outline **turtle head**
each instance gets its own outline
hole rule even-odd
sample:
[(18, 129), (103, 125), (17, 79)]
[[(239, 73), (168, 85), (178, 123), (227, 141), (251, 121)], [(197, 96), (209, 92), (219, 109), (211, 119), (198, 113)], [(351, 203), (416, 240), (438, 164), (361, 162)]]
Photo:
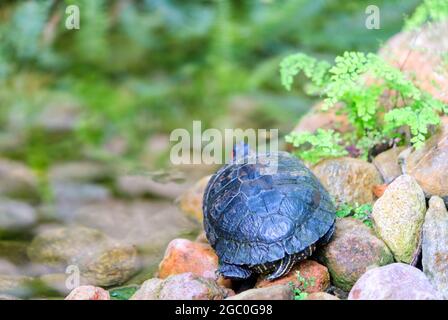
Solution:
[(251, 151), (248, 144), (243, 141), (242, 141), (235, 143), (233, 146), (232, 154), (232, 158), (234, 161), (238, 159), (244, 158), (244, 159), (248, 157)]

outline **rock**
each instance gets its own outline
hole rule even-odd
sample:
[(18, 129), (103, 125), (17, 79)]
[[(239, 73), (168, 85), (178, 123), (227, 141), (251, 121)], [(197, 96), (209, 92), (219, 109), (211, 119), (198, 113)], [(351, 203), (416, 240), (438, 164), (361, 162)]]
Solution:
[(99, 287), (91, 286), (81, 286), (74, 289), (73, 290), (65, 299), (66, 300), (110, 300), (109, 292)]
[(422, 253), (422, 263), (424, 272), (430, 281), (442, 296), (444, 299), (448, 299), (448, 221), (448, 212), (442, 199), (435, 196), (429, 200), (429, 208), (427, 212), (423, 226)]
[(29, 262), (27, 255), (27, 251), (26, 253), (28, 243), (23, 241), (0, 240), (0, 257), (9, 261), (16, 265), (21, 265), (25, 264)]
[(111, 177), (112, 173), (109, 167), (103, 163), (99, 163), (86, 161), (81, 161), (77, 162), (67, 162), (60, 164), (55, 165), (49, 169), (48, 177), (50, 181), (57, 182), (65, 181), (66, 182), (93, 182), (102, 181)]
[(236, 295), (230, 297), (225, 300), (293, 300), (293, 292), (290, 285), (286, 284), (282, 285), (278, 285), (267, 287), (252, 289), (244, 291)]
[(380, 51), (380, 55), (393, 65), (409, 76), (418, 87), (446, 103), (448, 103), (448, 94), (445, 89), (448, 85), (448, 72), (446, 67), (446, 53), (448, 50), (448, 43), (446, 40), (446, 31), (448, 27), (448, 22), (441, 22), (437, 23), (432, 23), (419, 30), (402, 32), (391, 38)]
[(120, 193), (130, 197), (141, 197), (149, 195), (173, 200), (179, 197), (189, 186), (183, 183), (171, 182), (160, 182), (147, 175), (130, 175), (125, 175), (119, 176), (117, 180), (117, 184), (116, 188)]
[(69, 294), (71, 290), (67, 285), (67, 279), (68, 281), (68, 277), (72, 276), (70, 274), (62, 273), (55, 273), (51, 274), (46, 274), (42, 275), (38, 278), (41, 283), (46, 287), (59, 293), (65, 296)]
[(333, 284), (348, 292), (354, 284), (369, 268), (386, 265), (394, 262), (392, 254), (384, 242), (376, 237), (371, 229), (365, 225), (360, 221), (353, 218), (337, 219), (335, 232), (330, 243), (318, 251), (318, 256), (322, 263), (327, 266), (331, 276)]
[(441, 197), (448, 196), (448, 161), (446, 160), (448, 157), (448, 124), (444, 124), (439, 132), (426, 141), (422, 148), (410, 152), (410, 150), (401, 154), (400, 156), (403, 168), (403, 172), (414, 177), (426, 194), (430, 196), (435, 195)]
[(18, 275), (0, 275), (0, 294), (6, 294), (15, 296), (20, 297), (28, 296), (31, 294), (32, 290), (30, 285), (34, 278)]
[(374, 186), (372, 190), (374, 194), (377, 198), (381, 197), (384, 193), (388, 186), (387, 184), (380, 184), (382, 185), (378, 185)]
[(426, 210), (426, 206), (425, 197), (422, 190), (416, 181), (410, 175), (402, 175), (389, 185), (382, 197), (377, 200), (373, 207), (372, 214), (372, 219), (375, 231), (384, 241), (392, 252), (396, 260), (407, 263), (412, 263), (418, 251), (421, 230)]
[(209, 243), (207, 238), (206, 235), (205, 231), (201, 231), (203, 232), (200, 232), (198, 236), (197, 236), (195, 240), (196, 242), (208, 244)]
[(1, 294), (0, 295), (0, 301), (3, 300), (22, 300), (17, 297), (11, 295)]
[(329, 294), (325, 292), (318, 292), (310, 294), (309, 294), (306, 300), (340, 300), (339, 298), (333, 295)]
[(313, 282), (314, 284), (306, 288), (305, 292), (310, 293), (325, 291), (329, 287), (330, 281), (330, 276), (327, 268), (324, 266), (312, 260), (306, 260), (297, 264), (288, 274), (281, 278), (273, 281), (269, 281), (264, 279), (259, 280), (256, 285), (257, 288), (269, 287), (279, 285), (287, 284), (291, 283), (297, 286), (301, 284), (297, 278), (297, 272), (300, 272), (300, 275), (306, 279)]
[(333, 197), (337, 203), (346, 203), (357, 204), (373, 203), (374, 199), (374, 195), (372, 189), (374, 186), (382, 183), (381, 177), (374, 165), (359, 159), (344, 157), (341, 158), (324, 160), (315, 165), (312, 170)]
[(88, 283), (95, 285), (104, 286), (118, 285), (123, 283), (131, 277), (136, 271), (136, 265), (137, 253), (135, 247), (119, 244), (99, 231), (92, 229), (81, 227), (75, 227), (67, 228), (63, 227), (48, 230), (41, 233), (34, 238), (28, 249), (28, 255), (33, 262), (47, 265), (64, 272), (67, 266), (73, 265), (78, 267), (82, 277), (86, 279)]
[(321, 111), (324, 104), (321, 102), (311, 108), (311, 110), (301, 118), (299, 122), (293, 130), (292, 132), (315, 132), (318, 128), (325, 129), (332, 129), (342, 133), (351, 130), (351, 127), (348, 120), (347, 116), (342, 114), (341, 115), (337, 114), (338, 108), (332, 108), (327, 111)]
[(0, 198), (0, 232), (2, 229), (8, 231), (19, 229), (22, 229), (30, 227), (35, 223), (37, 218), (35, 209), (26, 203), (8, 199), (4, 198)]
[(67, 182), (62, 181), (60, 182), (52, 182), (51, 185), (52, 191), (54, 198), (54, 204), (50, 206), (44, 207), (42, 211), (48, 212), (50, 216), (55, 217), (63, 221), (68, 222), (73, 220), (78, 210), (88, 205), (108, 200), (112, 196), (109, 190), (101, 185), (89, 183)]
[(416, 268), (406, 264), (400, 263), (396, 263), (369, 270), (356, 282), (349, 294), (348, 300), (431, 300), (438, 299), (437, 293), (422, 271)]
[(20, 163), (9, 160), (4, 159), (0, 159), (0, 194), (13, 197), (17, 197), (30, 198), (35, 199), (38, 195), (38, 184), (37, 179), (35, 175), (29, 168), (24, 165)]
[(141, 250), (147, 252), (158, 252), (158, 259), (160, 259), (168, 243), (174, 238), (191, 234), (196, 234), (200, 226), (186, 218), (171, 202), (159, 201), (123, 201), (111, 200), (99, 202), (84, 206), (76, 212), (74, 221), (79, 224), (88, 227), (100, 230), (108, 235), (117, 239), (122, 243), (135, 245)]
[(18, 275), (20, 272), (19, 268), (13, 264), (13, 263), (8, 260), (1, 258), (0, 259), (0, 274), (5, 275)]
[(171, 276), (163, 280), (155, 278), (145, 281), (137, 292), (132, 296), (130, 300), (220, 300), (226, 298), (231, 292), (231, 291), (220, 286), (214, 281), (208, 278), (204, 278), (193, 274), (194, 273), (185, 273)]
[(399, 155), (406, 147), (394, 147), (377, 155), (373, 160), (372, 164), (373, 163), (380, 173), (385, 183), (388, 184), (392, 182), (396, 178), (402, 174), (401, 167), (398, 159)]
[(172, 275), (190, 272), (196, 275), (217, 280), (216, 272), (218, 267), (218, 258), (213, 249), (210, 245), (195, 242), (185, 239), (174, 239), (169, 244), (166, 250), (164, 257), (159, 266), (158, 278), (164, 279)]
[(181, 210), (191, 216), (202, 224), (203, 217), (202, 206), (203, 195), (208, 182), (212, 176), (208, 175), (199, 180), (195, 185), (190, 188), (180, 196), (179, 200), (179, 205)]

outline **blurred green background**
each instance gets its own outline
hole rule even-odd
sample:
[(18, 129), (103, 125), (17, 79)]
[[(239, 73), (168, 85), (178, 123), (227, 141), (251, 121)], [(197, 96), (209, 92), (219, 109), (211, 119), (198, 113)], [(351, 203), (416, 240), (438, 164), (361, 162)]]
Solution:
[[(23, 161), (39, 173), (44, 182), (47, 170), (52, 164), (70, 160), (93, 159), (157, 168), (169, 166), (169, 133), (176, 128), (191, 128), (193, 120), (203, 120), (203, 127), (230, 128), (279, 128), (281, 134), (288, 133), (300, 117), (314, 101), (297, 89), (288, 94), (280, 85), (278, 69), (279, 60), (289, 53), (301, 51), (323, 58), (330, 59), (346, 50), (375, 51), (390, 37), (401, 30), (404, 16), (410, 14), (421, 1), (381, 0), (225, 0), (219, 1), (125, 0), (3, 1), (0, 5), (0, 151), (2, 156)], [(366, 6), (376, 4), (381, 9), (381, 29), (369, 31), (365, 26)], [(81, 30), (65, 29), (66, 8), (70, 3), (80, 6)]]

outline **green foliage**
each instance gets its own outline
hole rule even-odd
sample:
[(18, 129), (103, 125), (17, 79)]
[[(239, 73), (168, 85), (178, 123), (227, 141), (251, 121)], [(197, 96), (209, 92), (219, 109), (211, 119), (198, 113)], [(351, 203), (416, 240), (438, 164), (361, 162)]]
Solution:
[(129, 300), (132, 295), (137, 291), (139, 287), (135, 285), (131, 285), (133, 286), (127, 286), (115, 288), (109, 290), (111, 300)]
[(341, 145), (341, 138), (339, 133), (329, 130), (318, 129), (316, 133), (314, 134), (306, 132), (293, 132), (285, 137), (286, 142), (290, 143), (297, 149), (296, 152), (303, 160), (313, 164), (324, 158), (340, 157), (349, 154)]
[(417, 29), (427, 22), (437, 22), (442, 21), (448, 19), (448, 1), (444, 0), (423, 0), (423, 3), (418, 6), (410, 17), (405, 20), (405, 24), (404, 29), (407, 30)]
[[(439, 113), (448, 111), (448, 107), (438, 100), (416, 87), (412, 81), (408, 80), (402, 72), (386, 63), (382, 58), (375, 54), (365, 54), (361, 52), (346, 52), (341, 56), (336, 57), (334, 65), (330, 67), (326, 62), (319, 62), (303, 54), (298, 54), (286, 57), (280, 65), (281, 78), (283, 86), (288, 90), (292, 87), (293, 77), (302, 72), (308, 78), (325, 99), (325, 109), (338, 107), (340, 112), (346, 114), (350, 124), (354, 127), (354, 132), (343, 136), (328, 140), (334, 134), (331, 130), (326, 133), (322, 130), (313, 135), (308, 134), (293, 138), (287, 138), (288, 143), (296, 141), (295, 145), (299, 146), (307, 142), (313, 145), (319, 144), (313, 140), (319, 137), (325, 139), (324, 146), (330, 145), (332, 150), (337, 144), (339, 151), (342, 147), (355, 146), (366, 159), (370, 150), (377, 144), (389, 142), (398, 137), (404, 141), (405, 137), (401, 132), (404, 128), (408, 130), (411, 138), (408, 142), (417, 148), (421, 147), (428, 136), (428, 127), (432, 125), (437, 126), (440, 122)], [(319, 160), (316, 156), (321, 152), (310, 150), (317, 155), (313, 157), (305, 151), (298, 152), (301, 157)], [(331, 153), (327, 147), (321, 157), (328, 157), (339, 156), (341, 152)], [(388, 105), (393, 98), (392, 92), (401, 99), (395, 99), (393, 106)], [(388, 102), (381, 98), (389, 94)]]
[(370, 204), (357, 205), (352, 205), (346, 204), (344, 203), (337, 208), (336, 215), (338, 218), (352, 217), (361, 221), (366, 225), (369, 227), (372, 227), (372, 222), (370, 219), (370, 215), (372, 211), (372, 205)]
[(296, 273), (298, 284), (296, 285), (291, 282), (290, 284), (293, 291), (294, 296), (294, 300), (303, 300), (307, 298), (308, 296), (308, 292), (307, 294), (306, 289), (310, 287), (315, 285), (315, 279), (314, 277), (306, 278), (301, 275), (299, 271), (296, 272)]
[[(285, 97), (274, 75), (281, 57), (300, 46), (304, 51), (330, 58), (343, 49), (374, 50), (378, 47), (378, 39), (385, 40), (402, 28), (399, 17), (411, 11), (419, 0), (378, 0), (378, 5), (390, 13), (382, 21), (382, 29), (372, 32), (364, 28), (364, 10), (369, 0), (346, 1), (340, 3), (324, 0), (244, 1), (116, 0), (107, 1), (71, 0), (33, 0), (23, 1), (11, 0), (0, 3), (0, 129), (7, 131), (12, 127), (10, 119), (23, 114), (23, 119), (32, 119), (62, 93), (69, 101), (76, 100), (81, 118), (74, 134), (64, 137), (64, 146), (72, 146), (73, 153), (59, 152), (61, 148), (42, 143), (27, 148), (22, 152), (34, 152), (25, 159), (42, 172), (55, 161), (61, 161), (96, 151), (95, 157), (108, 153), (102, 147), (116, 137), (123, 138), (130, 147), (124, 156), (138, 160), (147, 137), (155, 133), (168, 134), (175, 128), (191, 126), (192, 120), (202, 119), (204, 127), (233, 126), (236, 117), (228, 113), (234, 97), (242, 95), (249, 97), (249, 105), (256, 105), (248, 120), (236, 118), (248, 127), (278, 127), (285, 133), (289, 128), (289, 120), (300, 116), (311, 102), (302, 92), (292, 92)], [(81, 30), (67, 30), (65, 26), (65, 7), (70, 4), (79, 5), (81, 14)], [(35, 133), (34, 122), (29, 120), (18, 129), (27, 136)], [(325, 63), (316, 62), (316, 66), (312, 73), (317, 80), (319, 72), (324, 73)], [(333, 30), (350, 30), (336, 34)]]

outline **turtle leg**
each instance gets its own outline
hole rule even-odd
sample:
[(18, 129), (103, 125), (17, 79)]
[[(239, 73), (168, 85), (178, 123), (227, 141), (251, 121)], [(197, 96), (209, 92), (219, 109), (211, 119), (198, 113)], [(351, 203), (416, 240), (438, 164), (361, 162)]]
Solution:
[(297, 259), (292, 255), (287, 255), (287, 256), (280, 260), (279, 264), (274, 271), (270, 274), (266, 276), (266, 279), (270, 281), (274, 280), (281, 277), (286, 274), (291, 270), (295, 263)]
[(224, 263), (219, 266), (218, 272), (222, 275), (227, 278), (238, 279), (245, 279), (249, 278), (252, 274), (252, 272), (250, 269), (243, 266), (231, 264)]

